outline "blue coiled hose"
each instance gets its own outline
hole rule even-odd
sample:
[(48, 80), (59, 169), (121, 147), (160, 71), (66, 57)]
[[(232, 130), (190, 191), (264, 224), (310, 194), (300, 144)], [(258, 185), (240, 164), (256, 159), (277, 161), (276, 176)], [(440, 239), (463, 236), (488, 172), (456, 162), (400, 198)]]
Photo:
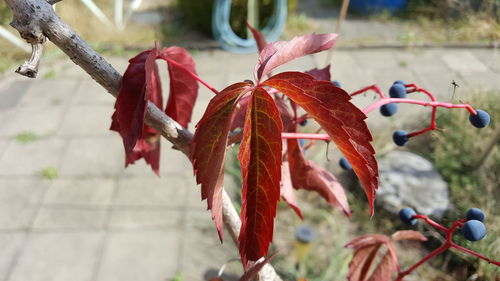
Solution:
[[(243, 39), (234, 33), (230, 25), (231, 0), (215, 0), (212, 15), (212, 29), (215, 39), (218, 41), (222, 48), (228, 51), (236, 53), (248, 53), (255, 52), (257, 48), (254, 38)], [(268, 23), (261, 31), (268, 42), (273, 42), (278, 40), (283, 30), (287, 15), (287, 0), (274, 0), (274, 12)]]

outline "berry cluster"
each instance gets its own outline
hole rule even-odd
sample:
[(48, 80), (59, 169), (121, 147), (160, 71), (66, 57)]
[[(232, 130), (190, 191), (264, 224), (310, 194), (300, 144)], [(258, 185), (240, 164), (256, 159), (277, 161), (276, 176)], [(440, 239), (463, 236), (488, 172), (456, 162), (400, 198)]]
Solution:
[[(397, 99), (405, 99), (408, 93), (416, 92), (423, 90), (418, 88), (412, 84), (407, 84), (403, 81), (397, 79), (389, 89), (389, 94), (390, 98)], [(469, 120), (472, 125), (477, 128), (483, 128), (487, 126), (490, 122), (490, 117), (488, 113), (482, 110), (475, 110), (475, 113), (470, 112)], [(393, 140), (396, 145), (400, 146), (404, 146), (409, 142), (409, 138), (420, 134), (420, 132), (410, 134), (403, 130), (396, 130), (393, 135)], [(384, 116), (388, 117), (392, 116), (397, 113), (398, 108), (396, 103), (386, 103), (380, 107), (380, 113)], [(430, 96), (433, 101), (434, 97), (429, 93), (425, 91), (426, 94)]]

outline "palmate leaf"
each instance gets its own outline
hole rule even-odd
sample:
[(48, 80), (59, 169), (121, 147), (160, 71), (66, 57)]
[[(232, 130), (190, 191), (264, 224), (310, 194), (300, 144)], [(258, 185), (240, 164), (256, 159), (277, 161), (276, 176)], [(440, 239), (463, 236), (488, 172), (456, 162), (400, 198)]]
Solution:
[(186, 126), (190, 119), (198, 91), (197, 81), (185, 72), (188, 71), (195, 73), (194, 64), (188, 52), (180, 47), (173, 47), (160, 50), (156, 45), (153, 49), (142, 52), (135, 57), (129, 60), (129, 65), (122, 78), (119, 94), (115, 103), (115, 111), (112, 117), (112, 123), (110, 129), (119, 132), (123, 140), (126, 157), (125, 165), (127, 166), (142, 158), (150, 165), (155, 173), (159, 175), (160, 143), (159, 135), (155, 130), (144, 124), (144, 118), (146, 113), (147, 101), (151, 102), (161, 109), (163, 108), (162, 91), (156, 58), (175, 61), (178, 65), (168, 62), (168, 66), (170, 78), (170, 93), (166, 113), (182, 125)]
[(248, 106), (242, 141), (238, 156), (242, 173), (242, 201), (241, 218), (242, 224), (239, 237), (239, 246), (241, 258), (244, 266), (250, 261), (256, 261), (266, 254), (273, 237), (274, 219), (278, 202), (280, 198), (280, 191), (282, 144), (281, 137), (282, 127), (279, 111), (270, 95), (263, 89), (259, 87), (252, 92)]
[[(393, 233), (391, 237), (384, 235), (368, 235), (359, 237), (348, 243), (345, 247), (354, 250), (353, 256), (349, 265), (348, 276), (348, 281), (390, 281), (393, 274), (399, 270), (399, 266), (397, 258), (391, 242), (403, 240), (410, 240), (425, 241), (428, 239), (419, 232), (410, 230), (404, 230)], [(377, 256), (381, 255), (384, 255), (376, 265)], [(387, 247), (387, 251), (383, 253), (382, 249), (384, 245)]]
[(315, 68), (305, 72), (305, 73), (310, 75), (314, 77), (314, 78), (318, 80), (329, 81), (331, 80), (330, 65), (329, 65), (324, 68), (321, 69)]
[(274, 76), (263, 83), (263, 85), (272, 87), (282, 92), (298, 105), (302, 107), (310, 116), (314, 118), (329, 135), (343, 154), (352, 165), (362, 184), (370, 204), (371, 213), (373, 214), (374, 210), (373, 208), (376, 191), (378, 187), (378, 168), (376, 160), (374, 156), (374, 150), (370, 143), (372, 139), (371, 135), (364, 120), (367, 117), (359, 109), (349, 102), (350, 98), (348, 94), (343, 90), (326, 81), (321, 81), (315, 80), (312, 76), (298, 72), (286, 72)]
[(220, 240), (222, 240), (222, 187), (224, 162), (230, 128), (234, 115), (235, 106), (240, 96), (251, 89), (251, 83), (236, 83), (226, 88), (213, 98), (210, 102), (202, 118), (196, 126), (196, 130), (192, 140), (190, 157), (194, 167), (197, 183), (201, 185), (201, 194), (202, 200), (207, 199), (208, 209), (210, 209), (218, 231)]

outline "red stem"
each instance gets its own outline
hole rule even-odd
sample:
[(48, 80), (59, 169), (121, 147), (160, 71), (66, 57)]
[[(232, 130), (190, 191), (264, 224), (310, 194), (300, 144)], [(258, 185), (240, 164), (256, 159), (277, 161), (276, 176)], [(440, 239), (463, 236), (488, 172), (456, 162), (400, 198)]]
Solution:
[(448, 108), (464, 108), (468, 110), (472, 114), (476, 114), (476, 111), (468, 104), (456, 104), (443, 102), (429, 101), (424, 101), (411, 99), (395, 98), (385, 98), (378, 101), (367, 107), (362, 111), (367, 114), (377, 108), (389, 103), (400, 103), (415, 104), (425, 106), (441, 107)]
[(428, 255), (418, 262), (411, 267), (407, 270), (399, 273), (395, 281), (401, 281), (405, 276), (409, 274), (421, 265), (430, 259), (446, 250), (452, 246), (447, 242), (436, 249)]
[(356, 95), (364, 93), (370, 90), (371, 90), (378, 94), (381, 99), (386, 98), (386, 97), (382, 91), (381, 91), (377, 85), (370, 85), (372, 86), (368, 86), (350, 94), (351, 98), (352, 97)]
[(414, 219), (421, 219), (425, 221), (432, 226), (446, 232), (449, 230), (447, 228), (434, 221), (427, 217), (428, 216), (418, 214), (418, 215), (413, 216)]
[(473, 251), (458, 245), (452, 242), (450, 245), (452, 247), (460, 250), (475, 256), (495, 265), (500, 266), (500, 261), (496, 261), (483, 256)]
[(302, 139), (321, 140), (328, 141), (330, 140), (330, 136), (326, 134), (305, 133), (288, 133), (282, 132), (284, 133), (281, 133), (282, 138), (287, 139)]
[(180, 64), (173, 60), (172, 60), (165, 56), (162, 56), (160, 57), (166, 60), (171, 64), (175, 66), (184, 71), (192, 77), (198, 81), (210, 90), (215, 94), (219, 94), (219, 93), (216, 89), (211, 86), (197, 75), (194, 73), (190, 71)]

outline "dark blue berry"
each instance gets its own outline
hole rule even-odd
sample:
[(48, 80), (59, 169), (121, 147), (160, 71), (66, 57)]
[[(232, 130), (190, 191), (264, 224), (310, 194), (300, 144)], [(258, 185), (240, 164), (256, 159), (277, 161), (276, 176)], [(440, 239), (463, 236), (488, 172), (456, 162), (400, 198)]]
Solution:
[(352, 167), (348, 161), (345, 157), (343, 157), (339, 160), (339, 164), (342, 169), (350, 171), (351, 169), (352, 171)]
[(305, 119), (300, 122), (300, 126), (306, 126), (308, 121), (309, 120)]
[(334, 80), (330, 81), (337, 87), (341, 87), (341, 86), (340, 82), (336, 80)]
[(399, 212), (399, 217), (402, 222), (408, 225), (412, 225), (416, 224), (417, 220), (412, 217), (416, 215), (416, 212), (411, 208), (406, 207), (406, 208), (401, 209)]
[(406, 83), (402, 80), (397, 80), (392, 84), (400, 84), (405, 85)]
[(388, 103), (390, 104), (386, 104), (380, 107), (380, 113), (384, 116), (389, 117), (393, 115), (397, 112), (398, 108), (396, 103)]
[(467, 240), (472, 241), (478, 241), (482, 239), (486, 236), (487, 231), (485, 226), (481, 221), (477, 220), (469, 220), (462, 225), (461, 231), (463, 235)]
[(477, 220), (483, 223), (485, 216), (481, 209), (477, 208), (472, 208), (470, 209), (469, 209), (466, 215), (466, 219), (469, 220)]
[(389, 94), (391, 98), (406, 98), (406, 94), (407, 94), (406, 88), (403, 84), (397, 83), (391, 86), (389, 90)]
[(487, 126), (490, 122), (490, 118), (489, 114), (485, 111), (481, 110), (476, 110), (477, 114), (476, 115), (472, 114), (470, 114), (469, 119), (470, 122), (474, 127), (479, 128), (483, 128)]
[(398, 130), (393, 133), (393, 140), (396, 145), (401, 146), (405, 146), (409, 139), (407, 132), (403, 130)]

